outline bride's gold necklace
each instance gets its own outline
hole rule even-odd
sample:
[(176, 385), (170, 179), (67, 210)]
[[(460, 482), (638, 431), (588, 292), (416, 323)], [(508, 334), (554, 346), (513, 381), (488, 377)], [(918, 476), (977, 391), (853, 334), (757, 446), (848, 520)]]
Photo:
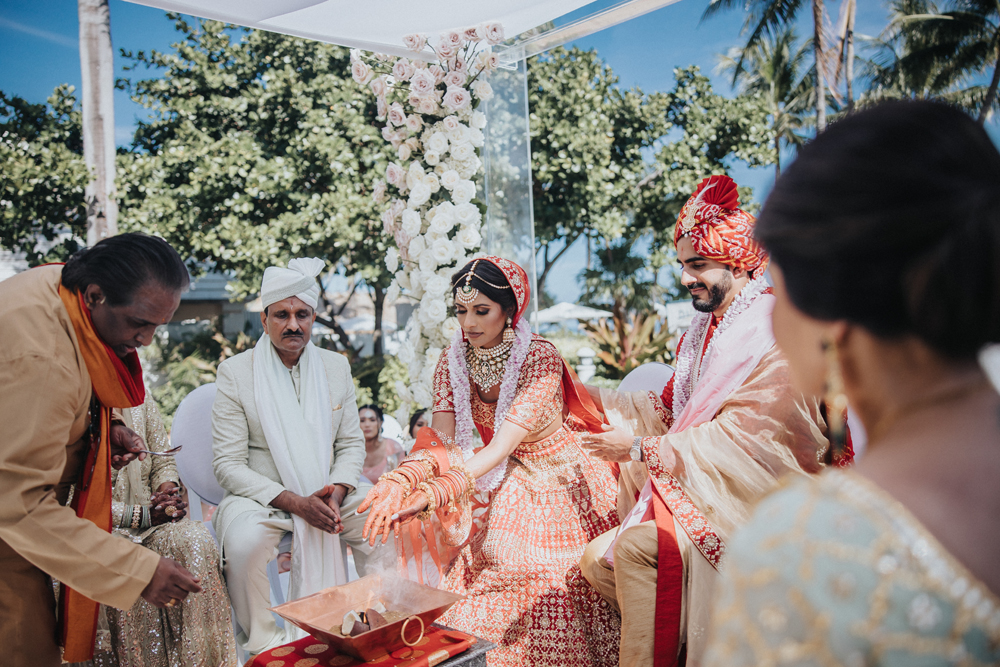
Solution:
[(466, 359), (470, 377), (475, 384), (485, 391), (489, 391), (493, 387), (501, 383), (514, 341), (504, 341), (490, 348), (480, 348), (467, 343)]

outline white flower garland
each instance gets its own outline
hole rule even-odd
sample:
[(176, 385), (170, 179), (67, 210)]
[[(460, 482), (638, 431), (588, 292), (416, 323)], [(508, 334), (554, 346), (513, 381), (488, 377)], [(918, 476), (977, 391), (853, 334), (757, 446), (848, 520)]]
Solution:
[(386, 167), (386, 181), (376, 181), (373, 196), (374, 203), (387, 205), (380, 218), (385, 231), (395, 242), (385, 253), (386, 268), (395, 275), (385, 295), (385, 303), (393, 303), (403, 294), (420, 302), (406, 325), (406, 341), (397, 356), (408, 367), (409, 383), (397, 382), (395, 388), (402, 402), (394, 417), (404, 424), (413, 408), (431, 409), (433, 398), (433, 372), (442, 349), (459, 327), (456, 318), (447, 316), (451, 274), (477, 255), (482, 243), (481, 223), (486, 206), (476, 199), (476, 182), (483, 172), (481, 154), (487, 117), (475, 108), (494, 95), (485, 77), (499, 62), (491, 47), (505, 40), (501, 24), (489, 23), (462, 31), (442, 34), (432, 46), (424, 35), (406, 35), (404, 44), (416, 53), (430, 47), (439, 60), (434, 64), (387, 55), (364, 56), (357, 49), (351, 52), (352, 77), (375, 93), (379, 120), (386, 120), (381, 135), (396, 151), (398, 159)]
[[(466, 359), (466, 348), (467, 344), (460, 329), (454, 334), (448, 356), (449, 368), (456, 419), (456, 442), (462, 450), (465, 461), (472, 457), (474, 450), (474, 424), (472, 414), (472, 389)], [(506, 417), (514, 401), (521, 369), (527, 357), (531, 341), (531, 330), (522, 317), (515, 326), (516, 335), (502, 381), (494, 419), (494, 435)], [(492, 491), (500, 484), (506, 473), (507, 459), (477, 479), (476, 486), (480, 491)]]
[(746, 311), (758, 296), (770, 287), (763, 276), (748, 282), (736, 297), (723, 316), (703, 356), (699, 354), (704, 344), (712, 318), (712, 313), (699, 313), (695, 316), (678, 352), (673, 395), (673, 413), (675, 420), (687, 404), (701, 375), (701, 366), (700, 359), (707, 359), (714, 348), (718, 339), (742, 313)]

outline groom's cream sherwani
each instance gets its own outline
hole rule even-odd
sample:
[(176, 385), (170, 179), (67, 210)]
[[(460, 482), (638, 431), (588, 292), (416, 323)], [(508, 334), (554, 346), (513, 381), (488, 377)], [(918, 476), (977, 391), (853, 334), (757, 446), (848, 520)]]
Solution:
[[(278, 543), (292, 528), (292, 516), (269, 505), (285, 488), (265, 437), (255, 401), (254, 382), (254, 350), (248, 350), (225, 361), (219, 366), (212, 422), (215, 475), (226, 493), (212, 519), (221, 547), (227, 581), (234, 608), (245, 633), (237, 639), (252, 654), (283, 643), (286, 637), (267, 610), (271, 606), (265, 565), (276, 556)], [(322, 362), (328, 382), (332, 415), (333, 448), (328, 483), (345, 485), (352, 490), (344, 500), (340, 513), (345, 517), (358, 506), (370, 487), (358, 488), (365, 455), (364, 438), (360, 429), (354, 386), (347, 359), (333, 352), (314, 348)], [(351, 545), (359, 572), (364, 570), (366, 557), (372, 550), (360, 537), (365, 518), (355, 515), (344, 519), (340, 539)], [(301, 388), (299, 364), (289, 371), (296, 393)]]

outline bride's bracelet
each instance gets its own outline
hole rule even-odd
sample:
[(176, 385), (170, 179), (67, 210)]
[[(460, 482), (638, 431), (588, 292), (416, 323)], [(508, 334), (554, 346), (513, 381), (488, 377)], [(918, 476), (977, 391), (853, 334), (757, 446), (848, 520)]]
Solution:
[(415, 518), (420, 521), (425, 521), (430, 518), (439, 505), (439, 498), (437, 486), (433, 482), (421, 482), (415, 488), (416, 491), (420, 491), (424, 493), (428, 501), (428, 505), (426, 509), (417, 514)]
[(380, 476), (378, 481), (390, 481), (399, 484), (403, 489), (404, 497), (407, 496), (411, 493), (413, 487), (413, 483), (404, 475), (397, 471), (390, 471)]

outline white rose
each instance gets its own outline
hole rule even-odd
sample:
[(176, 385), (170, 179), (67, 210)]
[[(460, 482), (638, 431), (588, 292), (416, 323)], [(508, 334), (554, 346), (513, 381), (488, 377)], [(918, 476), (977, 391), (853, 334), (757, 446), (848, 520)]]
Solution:
[(462, 87), (465, 85), (467, 78), (464, 73), (452, 70), (445, 77), (444, 82), (449, 87)]
[(373, 72), (369, 66), (359, 59), (353, 62), (351, 68), (352, 76), (356, 82), (362, 85), (368, 84), (371, 80), (373, 76)]
[(449, 135), (457, 130), (462, 126), (458, 119), (453, 116), (449, 116), (440, 121)]
[(452, 241), (445, 237), (442, 237), (435, 240), (432, 244), (429, 250), (429, 256), (439, 265), (447, 264), (452, 261), (455, 253), (455, 249)]
[(430, 188), (421, 181), (415, 183), (410, 193), (408, 201), (408, 207), (412, 209), (424, 205), (430, 198), (431, 195)]
[(455, 216), (455, 206), (450, 202), (445, 201), (434, 208), (435, 217), (443, 217), (453, 222), (454, 224)]
[(405, 203), (399, 199), (394, 199), (390, 205), (390, 209), (393, 219), (399, 218), (406, 207)]
[(447, 136), (441, 132), (436, 132), (431, 136), (427, 145), (430, 150), (439, 154), (445, 152), (448, 148), (449, 144)]
[(440, 154), (432, 150), (425, 152), (424, 157), (424, 161), (430, 166), (436, 166), (440, 161)]
[(456, 317), (449, 317), (442, 323), (441, 330), (442, 334), (446, 336), (449, 340), (453, 337), (454, 333), (460, 329), (460, 325)]
[(437, 83), (433, 74), (430, 70), (422, 69), (414, 73), (410, 80), (410, 91), (414, 94), (422, 98), (430, 94), (434, 89)]
[(398, 269), (399, 263), (399, 257), (397, 249), (393, 247), (386, 249), (385, 260), (386, 267), (389, 272), (393, 273)]
[(453, 217), (445, 215), (435, 215), (429, 225), (429, 231), (441, 235), (445, 235), (453, 229), (454, 225), (454, 221)]
[(386, 183), (380, 179), (375, 181), (372, 195), (372, 199), (375, 204), (383, 204), (386, 198)]
[(418, 257), (418, 266), (421, 271), (433, 271), (437, 265), (437, 261), (430, 251), (426, 251)]
[(424, 176), (423, 181), (430, 189), (432, 193), (437, 193), (440, 189), (440, 182), (438, 176), (432, 173)]
[[(482, 216), (479, 207), (471, 203), (463, 203), (454, 207), (454, 217), (456, 222), (462, 227), (473, 226), (479, 226)], [(404, 225), (405, 223), (405, 213), (404, 215)]]
[(497, 55), (489, 51), (483, 51), (478, 56), (476, 60), (476, 65), (479, 70), (489, 72), (494, 71), (497, 67), (499, 63), (499, 59)]
[(394, 224), (394, 219), (392, 216), (391, 211), (387, 209), (382, 212), (381, 217), (381, 222), (382, 222), (384, 231), (391, 234), (393, 230)]
[(481, 147), (484, 145), (485, 139), (484, 133), (480, 129), (474, 128), (470, 128), (467, 134), (468, 141), (475, 147)]
[(504, 32), (502, 24), (498, 22), (489, 22), (481, 26), (480, 29), (487, 42), (492, 45), (497, 45), (504, 41)]
[(493, 94), (493, 90), (489, 82), (482, 80), (477, 80), (472, 87), (472, 91), (478, 99), (486, 101), (492, 98)]
[(411, 132), (415, 133), (419, 132), (423, 124), (423, 122), (419, 115), (413, 114), (406, 117), (406, 128)]
[[(435, 363), (425, 363), (424, 367), (423, 367), (419, 376), (419, 384), (422, 386), (433, 386), (433, 381), (435, 369)], [(435, 322), (436, 325), (432, 331), (440, 326), (439, 322)]]
[(409, 160), (411, 156), (412, 151), (408, 145), (404, 143), (399, 146), (397, 150), (397, 156), (401, 162), (405, 162)]
[(470, 125), (474, 128), (481, 130), (485, 128), (487, 123), (487, 119), (484, 113), (477, 110), (472, 112), (471, 121)]
[[(419, 257), (425, 252), (426, 248), (425, 241), (423, 236), (415, 236), (410, 242), (408, 248), (409, 255), (411, 258), (415, 257)], [(410, 289), (414, 289), (420, 286), (412, 281), (417, 277), (412, 274), (410, 275), (411, 283)]]
[(400, 289), (398, 285), (394, 282), (390, 284), (390, 285), (386, 291), (384, 299), (384, 302), (386, 305), (395, 303), (399, 299), (400, 295)]
[(406, 173), (400, 165), (394, 162), (388, 165), (386, 169), (386, 180), (391, 184), (399, 186), (404, 181)]
[(433, 398), (430, 390), (424, 385), (417, 385), (413, 387), (412, 394), (414, 403), (420, 406), (427, 406), (432, 404)]
[(409, 275), (406, 271), (399, 271), (394, 275), (395, 281), (403, 289), (410, 289), (411, 285)]
[(374, 78), (369, 85), (370, 89), (376, 97), (384, 97), (387, 92), (387, 81), (385, 75)]
[(376, 97), (376, 117), (379, 119), (383, 119), (387, 115), (387, 111), (386, 101), (384, 97)]
[(443, 172), (440, 177), (441, 185), (448, 190), (452, 190), (461, 180), (457, 171), (450, 169)]
[(474, 227), (463, 227), (458, 233), (455, 240), (464, 248), (467, 250), (473, 250), (481, 246), (482, 238), (478, 230)]
[[(461, 87), (453, 86), (447, 89), (442, 102), (444, 106), (453, 111), (457, 111), (466, 107), (470, 104), (471, 98), (467, 89)], [(480, 95), (480, 99), (484, 99)]]
[(408, 209), (402, 213), (402, 222), (401, 229), (406, 235), (412, 238), (417, 236), (421, 233), (422, 222), (420, 216), (415, 210)]
[(474, 148), (469, 142), (462, 142), (451, 146), (450, 153), (454, 159), (462, 161), (468, 160), (474, 153)]
[(438, 274), (432, 274), (425, 282), (425, 289), (427, 293), (446, 295), (450, 289), (450, 280)]
[(476, 191), (475, 183), (470, 180), (461, 180), (452, 188), (451, 195), (452, 200), (456, 205), (470, 202), (475, 197)]
[(410, 34), (403, 37), (403, 45), (409, 50), (418, 52), (424, 49), (427, 41), (425, 36), (418, 34)]
[[(414, 360), (415, 356), (413, 353), (412, 348), (408, 345), (401, 345), (397, 354), (399, 359), (404, 365), (408, 365)], [(399, 393), (398, 386), (397, 388), (397, 393)]]
[(447, 307), (443, 297), (439, 294), (435, 294), (427, 292), (421, 301), (419, 309), (421, 322), (425, 325), (431, 325), (439, 323), (447, 317)]
[(418, 161), (412, 161), (408, 169), (408, 175), (416, 180), (421, 180), (425, 173), (422, 167)]

